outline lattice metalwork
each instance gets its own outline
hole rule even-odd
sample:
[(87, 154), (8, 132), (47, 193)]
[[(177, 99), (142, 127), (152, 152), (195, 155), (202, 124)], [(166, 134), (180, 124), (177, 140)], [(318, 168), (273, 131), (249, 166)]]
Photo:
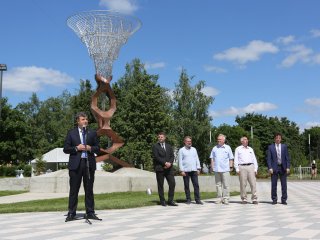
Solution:
[(115, 12), (103, 10), (96, 10), (94, 11), (81, 12), (72, 16), (67, 19), (67, 24), (78, 36), (87, 48), (90, 56), (94, 61), (96, 73), (106, 78), (112, 75), (112, 70), (113, 62), (117, 59), (121, 46), (125, 44), (130, 36), (140, 28), (141, 24), (140, 20), (131, 16), (125, 15)]

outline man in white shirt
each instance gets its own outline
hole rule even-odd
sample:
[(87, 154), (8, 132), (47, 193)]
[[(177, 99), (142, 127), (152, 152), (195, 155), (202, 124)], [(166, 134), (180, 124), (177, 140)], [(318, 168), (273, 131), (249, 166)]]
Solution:
[(246, 190), (247, 182), (249, 182), (251, 189), (252, 196), (251, 197), (253, 204), (258, 204), (257, 198), (256, 187), (256, 177), (258, 168), (258, 164), (255, 156), (254, 151), (251, 147), (248, 146), (248, 138), (244, 135), (240, 140), (242, 145), (236, 148), (235, 153), (234, 164), (236, 171), (239, 176), (240, 184), (240, 192), (242, 204), (247, 204), (247, 194)]
[(229, 204), (229, 199), (230, 195), (229, 191), (230, 185), (230, 169), (233, 170), (233, 161), (234, 157), (231, 149), (229, 145), (225, 144), (226, 136), (220, 133), (217, 138), (217, 144), (212, 150), (210, 155), (211, 161), (211, 167), (215, 174), (215, 180), (217, 192), (217, 196), (218, 200), (215, 203), (219, 204), (223, 203), (227, 205)]
[(201, 168), (199, 158), (197, 152), (197, 150), (193, 147), (192, 146), (192, 139), (189, 135), (184, 138), (184, 142), (185, 146), (180, 149), (178, 153), (178, 157), (179, 169), (182, 176), (183, 176), (184, 186), (186, 197), (186, 203), (189, 204), (191, 203), (191, 198), (189, 186), (190, 179), (190, 177), (192, 182), (194, 190), (194, 196), (196, 204), (200, 204), (201, 205), (203, 204), (201, 200), (200, 199), (200, 193), (198, 180), (198, 176), (200, 173)]

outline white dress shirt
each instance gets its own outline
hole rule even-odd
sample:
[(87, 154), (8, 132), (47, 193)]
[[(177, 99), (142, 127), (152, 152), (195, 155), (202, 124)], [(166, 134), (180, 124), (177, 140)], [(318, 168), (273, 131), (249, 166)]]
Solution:
[(244, 164), (250, 164), (250, 163), (254, 165), (255, 172), (257, 172), (258, 166), (258, 165), (254, 152), (254, 150), (250, 147), (249, 146), (245, 147), (242, 145), (238, 147), (237, 147), (235, 151), (234, 165), (237, 173), (238, 171), (239, 173), (239, 165)]

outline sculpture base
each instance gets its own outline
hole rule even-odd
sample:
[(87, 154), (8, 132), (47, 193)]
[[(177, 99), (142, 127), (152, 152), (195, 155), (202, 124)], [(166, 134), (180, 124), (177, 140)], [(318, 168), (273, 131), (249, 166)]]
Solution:
[(134, 166), (124, 161), (117, 158), (106, 152), (106, 150), (102, 149), (100, 149), (100, 151), (106, 153), (106, 154), (99, 156), (96, 157), (96, 162), (100, 162), (103, 161), (112, 165), (115, 167), (119, 168), (120, 167), (124, 167), (133, 168)]

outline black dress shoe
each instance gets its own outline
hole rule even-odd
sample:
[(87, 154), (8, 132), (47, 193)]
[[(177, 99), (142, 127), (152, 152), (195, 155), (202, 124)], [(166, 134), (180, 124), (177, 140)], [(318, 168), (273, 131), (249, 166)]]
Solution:
[(273, 201), (272, 204), (272, 205), (276, 205), (277, 203), (277, 201)]
[(94, 214), (96, 213), (88, 213), (90, 214), (86, 214), (86, 218), (89, 219), (97, 220), (101, 221), (103, 220), (99, 218)]
[(177, 204), (173, 201), (167, 203), (169, 204), (167, 205), (172, 206), (178, 206), (178, 204)]
[(165, 201), (161, 201), (160, 204), (161, 205), (165, 207), (167, 206), (167, 205)]
[(286, 205), (287, 205), (287, 202), (286, 201), (282, 201), (281, 204)]
[(190, 205), (191, 204), (191, 200), (189, 199), (187, 199), (186, 204)]
[(201, 200), (197, 200), (196, 203), (196, 204), (203, 205), (203, 202)]
[(66, 218), (65, 221), (65, 222), (77, 220), (76, 215), (74, 214), (68, 213)]

